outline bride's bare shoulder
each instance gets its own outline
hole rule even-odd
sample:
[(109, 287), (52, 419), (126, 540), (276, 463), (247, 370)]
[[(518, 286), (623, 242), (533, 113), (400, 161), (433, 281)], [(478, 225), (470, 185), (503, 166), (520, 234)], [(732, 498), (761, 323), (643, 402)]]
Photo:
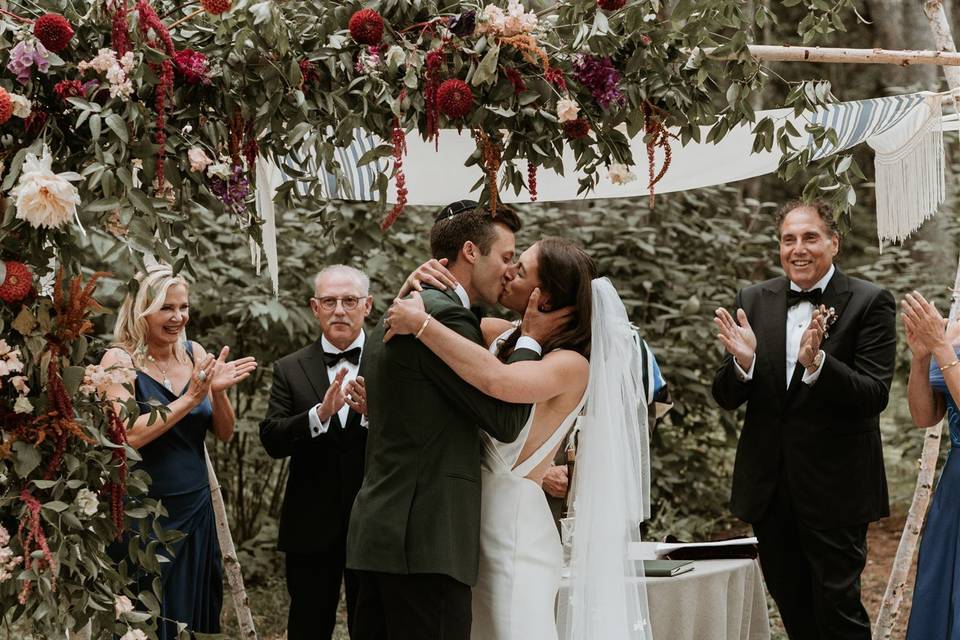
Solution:
[(489, 317), (491, 318), (483, 318), (481, 322), (481, 327), (485, 344), (489, 346), (506, 331), (515, 325), (511, 322), (505, 319)]

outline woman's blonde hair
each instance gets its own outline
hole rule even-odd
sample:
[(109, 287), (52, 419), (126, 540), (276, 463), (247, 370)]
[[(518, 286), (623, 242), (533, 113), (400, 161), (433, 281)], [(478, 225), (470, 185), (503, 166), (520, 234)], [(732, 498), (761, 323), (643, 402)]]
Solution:
[[(135, 367), (143, 368), (147, 353), (147, 344), (148, 324), (145, 317), (157, 311), (163, 306), (169, 288), (175, 285), (189, 286), (187, 282), (181, 275), (174, 275), (169, 265), (152, 265), (146, 274), (138, 274), (139, 287), (135, 295), (127, 294), (119, 310), (114, 330), (114, 346), (121, 348), (131, 356)], [(185, 347), (186, 337), (185, 329), (181, 334), (181, 338), (176, 344), (174, 354), (178, 361), (187, 362), (187, 356)]]

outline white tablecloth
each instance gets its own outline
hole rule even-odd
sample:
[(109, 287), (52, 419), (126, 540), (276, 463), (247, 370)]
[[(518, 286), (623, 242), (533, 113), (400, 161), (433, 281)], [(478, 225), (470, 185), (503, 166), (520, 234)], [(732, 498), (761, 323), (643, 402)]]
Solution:
[[(643, 578), (647, 585), (651, 621), (654, 640), (770, 640), (769, 625), (762, 575), (757, 561), (744, 559), (695, 561), (693, 570), (675, 577), (651, 577)], [(561, 584), (558, 602), (561, 609), (567, 601), (565, 578)], [(565, 617), (561, 610), (557, 618), (562, 624)]]

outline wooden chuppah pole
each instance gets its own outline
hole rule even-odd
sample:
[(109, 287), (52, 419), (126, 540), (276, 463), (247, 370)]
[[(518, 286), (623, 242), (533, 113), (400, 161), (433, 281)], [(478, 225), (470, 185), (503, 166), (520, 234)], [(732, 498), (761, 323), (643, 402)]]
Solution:
[[(873, 640), (890, 640), (901, 606), (911, 565), (918, 545), (919, 537), (932, 493), (943, 423), (925, 430), (924, 439), (915, 491), (894, 560), (890, 576), (873, 631)], [(956, 55), (956, 49), (947, 17), (941, 0), (926, 0), (923, 8), (931, 27), (937, 48), (947, 55)], [(960, 90), (960, 69), (944, 65), (943, 70), (952, 94), (955, 108)], [(957, 294), (960, 289), (960, 267), (958, 266), (949, 318), (955, 321), (960, 313), (960, 298)]]
[[(903, 66), (922, 64), (949, 67), (960, 66), (960, 54), (953, 50), (947, 51), (901, 50), (838, 48), (769, 45), (748, 45), (748, 49), (753, 58), (760, 61), (850, 63), (871, 64), (889, 64)], [(716, 54), (716, 48), (701, 48), (700, 52), (709, 57), (719, 59), (732, 59), (737, 54), (731, 53)]]
[(226, 577), (235, 608), (239, 630), (239, 637), (243, 640), (258, 640), (236, 550), (228, 523), (226, 510), (219, 482), (206, 447), (204, 447), (205, 457), (216, 524), (217, 534), (221, 550)]

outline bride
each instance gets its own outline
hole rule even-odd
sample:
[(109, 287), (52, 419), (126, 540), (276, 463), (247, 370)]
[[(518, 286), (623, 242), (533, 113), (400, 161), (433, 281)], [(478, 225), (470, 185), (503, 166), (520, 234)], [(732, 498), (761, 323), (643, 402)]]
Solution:
[[(569, 317), (565, 327), (545, 340), (543, 360), (505, 364), (524, 327), (491, 317), (481, 321), (488, 351), (435, 322), (431, 324), (416, 291), (411, 299), (396, 300), (387, 315), (390, 329), (384, 340), (398, 334), (414, 334), (463, 379), (489, 395), (508, 402), (536, 403), (528, 421), (515, 443), (502, 443), (481, 431), (484, 444), (479, 573), (472, 595), (472, 640), (555, 640), (559, 637), (581, 640), (651, 639), (646, 594), (635, 563), (627, 559), (628, 542), (637, 541), (649, 490), (646, 411), (642, 400), (639, 351), (622, 302), (607, 278), (597, 278), (593, 260), (576, 245), (559, 238), (544, 238), (522, 253), (499, 300), (503, 306), (529, 317), (553, 309)], [(580, 429), (577, 468), (571, 488), (570, 576), (564, 599), (556, 606), (563, 562), (560, 540), (540, 483), (557, 450), (579, 416)], [(451, 274), (433, 260), (410, 276), (400, 295), (424, 282), (440, 287), (456, 285)]]

